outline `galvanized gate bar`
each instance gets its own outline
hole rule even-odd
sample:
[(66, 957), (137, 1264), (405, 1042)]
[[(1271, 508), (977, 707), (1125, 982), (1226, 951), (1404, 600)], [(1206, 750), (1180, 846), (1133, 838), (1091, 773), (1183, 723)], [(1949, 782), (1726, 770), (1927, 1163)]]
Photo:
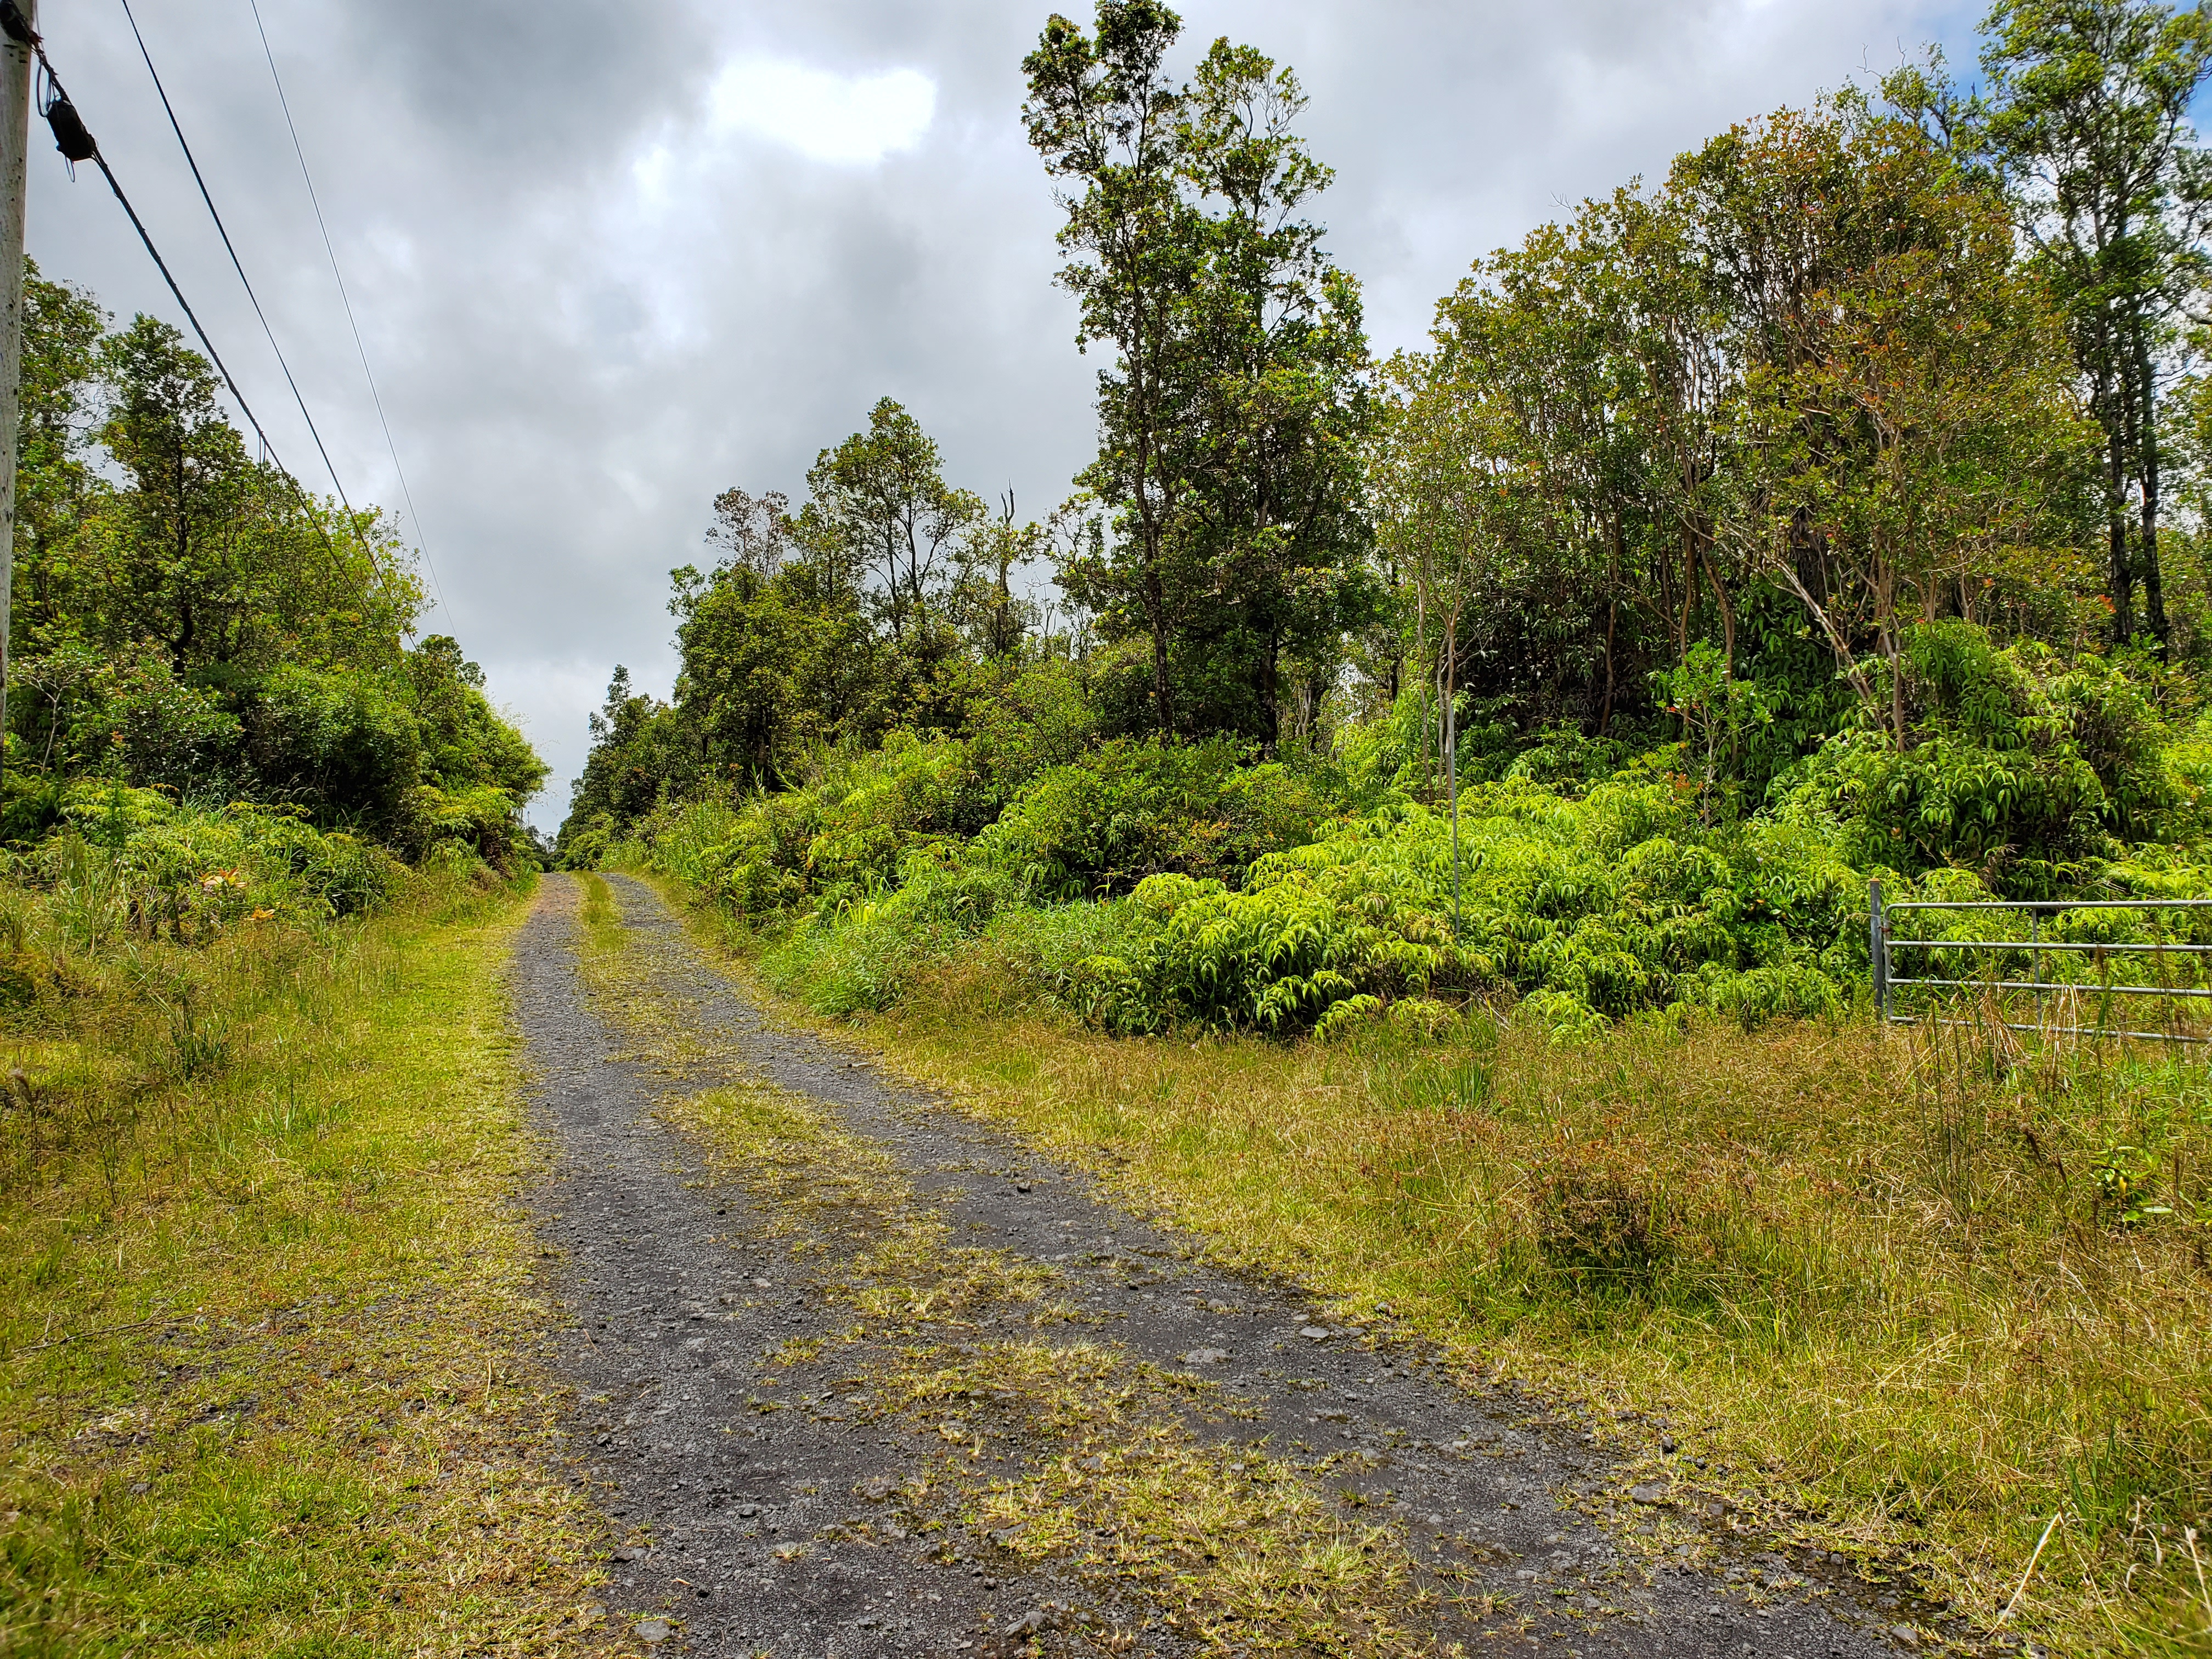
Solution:
[(1966, 980), (1926, 977), (1901, 977), (1890, 980), (1890, 984), (1984, 988), (2069, 992), (2092, 995), (2113, 994), (2135, 994), (2212, 998), (2212, 989), (2179, 988), (2063, 982)]
[(2040, 941), (1999, 941), (1954, 939), (1893, 939), (1887, 941), (1891, 949), (1908, 947), (2013, 949), (2034, 951), (2131, 951), (2144, 953), (2191, 953), (2212, 954), (2212, 945), (2198, 945)]
[[(1958, 901), (1918, 900), (1885, 902), (1879, 880), (1869, 883), (1872, 978), (1879, 1018), (1885, 1024), (1978, 1024), (1982, 1022), (1942, 1018), (1934, 1009), (1918, 1017), (1894, 1012), (1894, 990), (1899, 987), (2067, 994), (2083, 998), (2116, 995), (2212, 1000), (2212, 988), (2045, 981), (2040, 976), (2042, 953), (2058, 951), (2184, 957), (2212, 956), (2212, 945), (2134, 941), (2110, 942), (2045, 939), (2039, 925), (2045, 915), (2074, 910), (2162, 911), (2212, 909), (2212, 899)], [(1892, 939), (1889, 931), (1893, 912), (1905, 911), (2009, 911), (2021, 913), (2030, 920), (2033, 937), (2027, 939)], [(1895, 974), (1891, 952), (1899, 948), (2029, 952), (2031, 978), (2026, 981), (1967, 979)], [(2054, 1027), (1999, 1019), (1996, 1024), (2012, 1030), (2203, 1043), (2212, 1039), (2169, 1032), (2138, 1031), (2091, 1025)]]
[(2114, 908), (2130, 909), (2150, 908), (2166, 909), (2212, 908), (2212, 900), (2143, 900), (2123, 901), (2060, 900), (2057, 901), (1907, 901), (1889, 902), (1886, 908), (1890, 910), (1929, 909), (2064, 910)]

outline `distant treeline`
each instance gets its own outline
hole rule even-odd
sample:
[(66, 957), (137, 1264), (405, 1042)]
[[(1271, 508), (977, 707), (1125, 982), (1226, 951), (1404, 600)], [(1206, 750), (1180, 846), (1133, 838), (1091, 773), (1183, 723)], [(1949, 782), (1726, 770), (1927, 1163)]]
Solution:
[[(2123, 671), (2160, 720), (2188, 719), (2211, 637), (2202, 527), (2212, 414), (2194, 318), (2207, 265), (2189, 103), (2212, 60), (2205, 15), (2129, 0), (2000, 6), (1985, 25), (1980, 85), (1962, 90), (1935, 57), (1882, 82), (1739, 126), (1680, 159), (1660, 185), (1628, 186), (1484, 260), (1439, 307), (1430, 347), (1378, 362), (1367, 348), (1356, 281), (1329, 259), (1308, 208), (1330, 179), (1295, 132), (1305, 100), (1293, 75), (1251, 48), (1215, 42), (1186, 82), (1165, 72), (1179, 20), (1153, 3), (1102, 4), (1092, 32), (1055, 17), (1027, 60), (1026, 127), (1065, 204), (1063, 283), (1081, 302), (1080, 343), (1098, 354), (1099, 453), (1067, 502), (1036, 525), (950, 483), (914, 416), (888, 399), (808, 473), (805, 502), (733, 489), (718, 500), (712, 568), (674, 573), (682, 670), (669, 704), (637, 696), (618, 671), (564, 833), (621, 832), (661, 800), (792, 786), (894, 731), (969, 735), (1072, 696), (1089, 740), (1231, 738), (1263, 757), (1326, 756), (1358, 726), (1394, 714), (1419, 726), (1418, 793), (1440, 787), (1446, 732), (1474, 780), (1573, 748), (1585, 773), (1673, 744), (1711, 818), (1753, 811), (1829, 744), (1883, 740), (1882, 789), (1929, 804), (1911, 863), (2069, 859), (2078, 760), (2122, 796), (2116, 717), (2051, 737), (2037, 684), (2092, 659)], [(1058, 585), (1040, 605), (1019, 573), (1048, 558)], [(1957, 666), (2007, 659), (2000, 685)], [(2098, 826), (2127, 828), (2118, 796)]]

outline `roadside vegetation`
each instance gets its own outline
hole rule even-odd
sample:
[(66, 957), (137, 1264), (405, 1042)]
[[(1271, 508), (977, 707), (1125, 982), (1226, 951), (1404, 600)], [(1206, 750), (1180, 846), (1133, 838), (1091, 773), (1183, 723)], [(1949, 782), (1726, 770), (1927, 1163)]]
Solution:
[(553, 1316), (532, 1281), (537, 1245), (513, 1194), (533, 1168), (499, 976), (520, 905), (507, 890), (437, 874), (408, 877), (375, 918), (309, 925), (270, 919), (185, 945), (131, 932), (125, 893), (106, 899), (104, 939), (88, 946), (83, 893), (9, 894), (9, 972), (36, 978), (8, 1010), (9, 1107), (0, 1127), (0, 1653), (28, 1656), (106, 1653), (547, 1653), (599, 1650), (595, 1525), (553, 1461), (558, 1387), (518, 1334), (545, 1329)]
[(0, 821), (0, 1655), (553, 1653), (620, 1645), (592, 1608), (594, 1525), (554, 1461), (558, 1388), (530, 1347), (553, 1317), (532, 1285), (536, 1245), (514, 1195), (533, 1170), (500, 974), (539, 858), (519, 813), (545, 770), (452, 637), (418, 632), (425, 602), (408, 553), (382, 515), (316, 501), (248, 451), (222, 412), (214, 372), (154, 319), (116, 329), (90, 295), (29, 271), (15, 586)]
[[(2082, 946), (2162, 941), (2151, 982), (2203, 992), (2212, 911), (2149, 912), (2128, 900), (2212, 898), (2212, 630), (2204, 526), (2212, 410), (2195, 320), (2206, 265), (2188, 106), (2212, 68), (2212, 19), (2136, 0), (1996, 8), (1971, 85), (1938, 59), (1741, 125), (1473, 265), (1420, 349), (1377, 362), (1311, 209), (1330, 177), (1297, 137), (1304, 96), (1289, 70), (1227, 40), (1182, 59), (1172, 12), (1109, 0), (1090, 30), (1054, 18), (1026, 61), (1028, 131), (1064, 204), (1064, 270), (1098, 374), (1099, 455), (1069, 501), (1034, 525), (950, 482), (920, 421), (887, 400), (807, 474), (804, 500), (733, 489), (716, 501), (712, 568), (674, 573), (681, 672), (665, 703), (615, 676), (558, 848), (570, 866), (641, 868), (681, 884), (768, 987), (1087, 1161), (1242, 1255), (1405, 1310), (1467, 1359), (1602, 1401), (1625, 1445), (1689, 1492), (1821, 1540), (2069, 1651), (2202, 1650), (2212, 1626), (2203, 1582), (2211, 1108), (2187, 997), (2125, 1006), (2148, 1044), (2062, 1041), (2057, 1025), (2115, 1024), (2118, 957)], [(1872, 883), (1891, 901), (2106, 901), (2040, 920), (2041, 955), (1973, 944), (2021, 937), (2016, 913), (1916, 913), (1959, 945), (1912, 961), (1968, 987), (1907, 1030), (1875, 1026), (1869, 934)], [(2037, 1001), (1992, 984), (2027, 977), (2075, 987)]]

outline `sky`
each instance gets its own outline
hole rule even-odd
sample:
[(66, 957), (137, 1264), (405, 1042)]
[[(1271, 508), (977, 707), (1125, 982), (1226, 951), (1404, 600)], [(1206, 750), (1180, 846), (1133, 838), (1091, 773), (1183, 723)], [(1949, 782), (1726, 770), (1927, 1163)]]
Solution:
[[(893, 396), (939, 441), (951, 481), (1042, 516), (1092, 454), (1091, 362), (1076, 351), (1073, 301), (1054, 285), (1059, 209), (1020, 125), (1021, 64), (1049, 9), (997, 1), (811, 0), (805, 6), (692, 0), (258, 0), (260, 15), (361, 332), (350, 331), (249, 0), (132, 0), (148, 48), (350, 500), (386, 505), (426, 554), (434, 606), (423, 630), (454, 633), (555, 772), (531, 818), (557, 826), (614, 665), (665, 696), (676, 672), (666, 573), (702, 557), (713, 496), (729, 485), (803, 495), (806, 466)], [(1434, 307), (1476, 258), (1738, 121), (1893, 66), (1933, 40), (1970, 64), (1974, 11), (1909, 0), (1192, 1), (1176, 68), (1226, 34), (1294, 67), (1311, 99), (1302, 129), (1336, 180), (1317, 207), (1336, 260), (1363, 278), (1377, 350), (1420, 344)], [(169, 131), (119, 0), (43, 0), (39, 21), (55, 66), (285, 463), (313, 489), (331, 486)], [(185, 321), (96, 171), (68, 169), (34, 131), (27, 243), (46, 275), (87, 286), (121, 319), (137, 311)], [(382, 398), (390, 447), (363, 374), (363, 354)]]

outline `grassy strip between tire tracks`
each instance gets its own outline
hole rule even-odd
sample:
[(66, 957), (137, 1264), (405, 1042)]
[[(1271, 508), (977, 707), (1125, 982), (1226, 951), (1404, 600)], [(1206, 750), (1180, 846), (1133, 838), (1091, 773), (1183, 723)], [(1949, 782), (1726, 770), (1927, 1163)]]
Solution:
[[(1327, 1479), (1264, 1443), (1201, 1437), (1188, 1413), (1224, 1423), (1249, 1413), (1212, 1384), (1143, 1362), (1084, 1329), (1094, 1318), (1064, 1297), (1058, 1269), (1005, 1251), (965, 1245), (883, 1147), (840, 1129), (819, 1103), (761, 1080), (688, 1021), (693, 1005), (634, 944), (605, 881), (585, 877), (586, 979), (599, 1010), (641, 1045), (633, 1058), (675, 1079), (697, 1068), (720, 1079), (702, 1092), (671, 1090), (660, 1115), (702, 1143), (719, 1176), (746, 1188), (767, 1219), (765, 1238), (781, 1243), (850, 1322), (828, 1334), (788, 1339), (755, 1383), (764, 1394), (796, 1382), (842, 1395), (839, 1410), (872, 1423), (898, 1423), (945, 1445), (887, 1496), (913, 1534), (933, 1540), (944, 1563), (1000, 1549), (1024, 1564), (1059, 1563), (1102, 1605), (1078, 1610), (1095, 1652), (1130, 1652), (1139, 1637), (1115, 1621), (1141, 1605), (1209, 1653), (1313, 1652), (1358, 1659), (1455, 1650), (1419, 1633), (1456, 1573), (1440, 1563), (1422, 1587), (1400, 1531), (1333, 1504)], [(872, 1536), (873, 1522), (835, 1523), (818, 1537)], [(796, 1389), (750, 1403), (757, 1413), (792, 1409)], [(1476, 1610), (1511, 1627), (1515, 1616), (1484, 1600)]]
[[(1109, 1039), (1014, 1002), (986, 963), (954, 963), (896, 1013), (833, 1026), (892, 1064), (1107, 1178), (1128, 1200), (1212, 1237), (1223, 1256), (1291, 1274), (1364, 1314), (1382, 1303), (1475, 1373), (1531, 1380), (1560, 1396), (1645, 1478), (1734, 1527), (1778, 1530), (1856, 1560), (1875, 1582), (1907, 1579), (2007, 1638), (2015, 1632), (2064, 1653), (2212, 1653), (2212, 1600), (2196, 1572), (2212, 1483), (2212, 1272), (2207, 1263), (2212, 1089), (2203, 1066), (2152, 1054), (2002, 1054), (1978, 1037), (1914, 1044), (1854, 1024), (1787, 1023), (1751, 1034), (1720, 1022), (1636, 1022), (1571, 1048), (1485, 1020), (1432, 1042), (1388, 1035), (1351, 1047), (1230, 1038)], [(702, 909), (699, 925), (750, 962), (760, 948)]]
[(620, 1650), (592, 1595), (592, 1520), (550, 1462), (559, 1389), (530, 1351), (551, 1316), (531, 1280), (538, 1246), (514, 1196), (539, 1155), (523, 1123), (519, 1058), (501, 986), (504, 957), (527, 905), (520, 895), (421, 892), (398, 913), (318, 937), (246, 933), (191, 962), (198, 1012), (161, 1068), (112, 981), (113, 1016), (10, 1030), (5, 1045), (33, 1099), (92, 1073), (138, 1068), (131, 1112), (0, 1195), (0, 1655), (562, 1655)]

